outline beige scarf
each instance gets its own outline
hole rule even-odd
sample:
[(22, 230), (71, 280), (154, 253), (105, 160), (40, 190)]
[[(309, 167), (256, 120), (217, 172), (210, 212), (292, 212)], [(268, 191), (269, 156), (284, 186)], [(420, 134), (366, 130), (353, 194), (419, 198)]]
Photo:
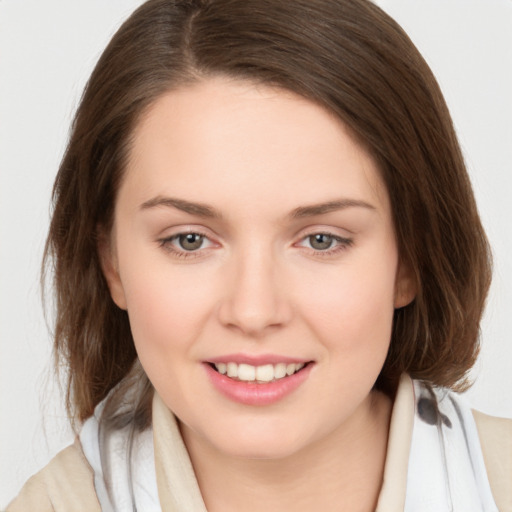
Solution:
[[(132, 467), (137, 468), (133, 479), (134, 495), (137, 510), (145, 512), (206, 512), (206, 510), (188, 454), (181, 437), (175, 418), (156, 394), (153, 403), (153, 431), (148, 431), (139, 439), (132, 455), (139, 459)], [(101, 465), (86, 446), (88, 442), (83, 439), (60, 453), (40, 472), (29, 480), (18, 497), (7, 507), (7, 512), (35, 511), (42, 512), (106, 512), (113, 509), (117, 512), (132, 511), (131, 495), (118, 491), (114, 504), (104, 502), (108, 494), (101, 490), (97, 480), (102, 477)], [(435, 511), (431, 508), (418, 509), (414, 499), (421, 498), (422, 490), (411, 494), (410, 482), (415, 479), (411, 473), (410, 455), (415, 453), (413, 434), (418, 422), (423, 422), (422, 428), (446, 426), (445, 410), (440, 406), (441, 415), (433, 421), (431, 410), (422, 406), (423, 419), (418, 416), (418, 402), (425, 389), (405, 375), (401, 381), (393, 408), (383, 483), (376, 512), (389, 512), (409, 510)], [(476, 426), (487, 471), (494, 500), (500, 512), (512, 512), (512, 420), (499, 419), (475, 413)], [(120, 437), (111, 445), (119, 458), (114, 458), (116, 488), (122, 488), (116, 475), (126, 474), (125, 446), (120, 432)], [(93, 419), (81, 432), (89, 432), (88, 437), (94, 439)], [(456, 409), (454, 414), (446, 417), (453, 427), (458, 422)], [(450, 404), (454, 394), (442, 392), (440, 396)], [(497, 508), (480, 508), (488, 512)], [(421, 464), (413, 460), (415, 465), (421, 469)], [(485, 477), (483, 486), (490, 485)], [(466, 409), (465, 424), (469, 420)], [(495, 505), (483, 504), (488, 507)]]

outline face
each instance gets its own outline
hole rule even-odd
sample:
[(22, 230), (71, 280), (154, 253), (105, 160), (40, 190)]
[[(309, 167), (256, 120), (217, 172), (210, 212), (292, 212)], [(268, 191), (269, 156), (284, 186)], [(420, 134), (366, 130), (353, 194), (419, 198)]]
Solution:
[(127, 310), (139, 358), (156, 391), (179, 419), (185, 440), (200, 442), (223, 454), (246, 457), (285, 457), (337, 435), (370, 408), (372, 390), (388, 351), (394, 309), (411, 301), (407, 278), (399, 263), (388, 196), (372, 158), (358, 145), (340, 121), (318, 106), (290, 92), (217, 78), (165, 94), (152, 105), (137, 127), (125, 176), (119, 190), (110, 245), (102, 250), (104, 268), (114, 302)]

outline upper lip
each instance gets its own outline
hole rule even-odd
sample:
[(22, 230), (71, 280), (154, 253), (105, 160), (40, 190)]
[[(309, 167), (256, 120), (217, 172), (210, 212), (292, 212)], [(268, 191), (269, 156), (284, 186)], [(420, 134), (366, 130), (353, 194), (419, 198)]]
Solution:
[(308, 359), (272, 354), (251, 355), (249, 354), (227, 354), (206, 360), (205, 362), (216, 364), (233, 362), (239, 364), (246, 364), (254, 366), (260, 366), (268, 364), (275, 365), (281, 363), (291, 364), (292, 363), (298, 364), (302, 363), (305, 364), (311, 361)]

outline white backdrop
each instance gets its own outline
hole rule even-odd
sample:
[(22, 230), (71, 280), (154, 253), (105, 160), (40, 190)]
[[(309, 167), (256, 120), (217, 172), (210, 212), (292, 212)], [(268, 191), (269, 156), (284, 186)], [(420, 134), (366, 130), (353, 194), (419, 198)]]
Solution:
[[(0, 508), (6, 505), (26, 479), (72, 439), (51, 368), (51, 338), (42, 314), (38, 274), (48, 219), (50, 190), (64, 147), (71, 118), (88, 75), (110, 37), (122, 21), (142, 0), (0, 0)], [(479, 207), (495, 254), (495, 277), (482, 329), (483, 350), (474, 375), (478, 380), (468, 395), (474, 406), (488, 413), (512, 417), (512, 344), (509, 339), (512, 328), (512, 230), (512, 173), (512, 0), (379, 0), (379, 4), (401, 23), (425, 56), (438, 78), (452, 112), (472, 178)]]

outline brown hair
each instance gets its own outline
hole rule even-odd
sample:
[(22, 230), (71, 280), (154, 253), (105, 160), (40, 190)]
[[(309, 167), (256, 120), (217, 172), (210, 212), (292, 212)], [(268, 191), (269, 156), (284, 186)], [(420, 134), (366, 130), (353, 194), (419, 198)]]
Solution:
[(344, 122), (372, 154), (380, 168), (390, 196), (399, 252), (413, 272), (418, 294), (411, 304), (396, 311), (390, 349), (377, 385), (391, 386), (402, 372), (437, 385), (460, 388), (478, 353), (479, 324), (490, 281), (490, 255), (463, 160), (445, 102), (430, 69), (402, 29), (382, 11), (367, 0), (295, 0), (291, 3), (274, 0), (150, 0), (139, 8), (120, 28), (102, 55), (88, 83), (74, 121), (69, 144), (58, 173), (53, 191), (54, 209), (44, 260), (53, 262), (57, 304), (55, 343), (56, 358), (68, 369), (68, 408), (80, 421), (91, 415), (95, 406), (122, 380), (123, 393), (135, 382), (141, 386), (141, 407), (137, 409), (142, 425), (147, 419), (151, 388), (138, 363), (126, 312), (114, 305), (101, 270), (97, 249), (98, 228), (111, 229), (116, 194), (129, 152), (134, 125), (147, 108), (164, 92), (213, 75), (225, 75), (288, 89), (324, 106)]

